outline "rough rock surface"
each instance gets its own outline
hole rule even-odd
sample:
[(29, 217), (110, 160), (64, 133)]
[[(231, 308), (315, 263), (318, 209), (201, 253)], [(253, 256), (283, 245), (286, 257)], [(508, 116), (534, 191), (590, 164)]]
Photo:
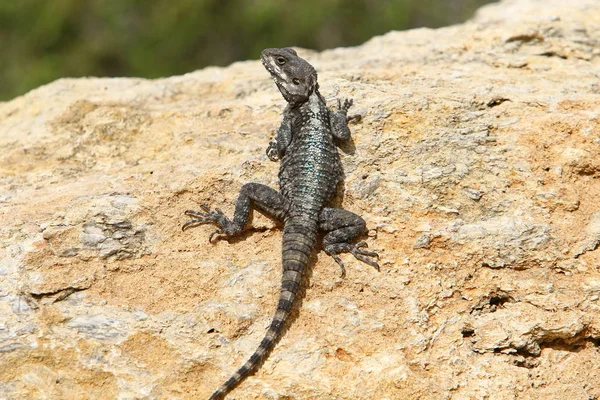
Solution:
[[(336, 203), (365, 217), (370, 228), (367, 242), (383, 256), (381, 273), (345, 255), (348, 275), (343, 281), (334, 260), (319, 252), (296, 318), (262, 369), (243, 383), (230, 397), (240, 399), (594, 399), (600, 398), (600, 38), (600, 8), (595, 0), (515, 0), (485, 7), (467, 24), (440, 29), (393, 32), (356, 47), (317, 53), (299, 50), (319, 71), (322, 91), (331, 103), (337, 97), (352, 97), (363, 121), (352, 126), (355, 145), (344, 149), (345, 185)], [(246, 359), (261, 340), (274, 310), (280, 283), (280, 228), (259, 214), (244, 239), (208, 245), (208, 227), (181, 232), (184, 210), (210, 204), (231, 212), (239, 188), (249, 180), (276, 186), (277, 164), (267, 160), (264, 151), (279, 122), (284, 102), (258, 60), (159, 80), (125, 79), (61, 79), (0, 106), (0, 399), (204, 399)]]

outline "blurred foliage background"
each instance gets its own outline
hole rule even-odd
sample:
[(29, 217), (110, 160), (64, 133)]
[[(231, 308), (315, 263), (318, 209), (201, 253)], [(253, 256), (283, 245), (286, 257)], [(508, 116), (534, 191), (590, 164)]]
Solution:
[(134, 76), (152, 78), (189, 72), (207, 65), (225, 65), (237, 60), (257, 59), (262, 48), (294, 46), (317, 49), (357, 45), (376, 35), (391, 31), (423, 26), (436, 27), (461, 22), (469, 18), (478, 7), (492, 0), (308, 0), (302, 1), (266, 0), (0, 0), (0, 100), (7, 100), (62, 76)]

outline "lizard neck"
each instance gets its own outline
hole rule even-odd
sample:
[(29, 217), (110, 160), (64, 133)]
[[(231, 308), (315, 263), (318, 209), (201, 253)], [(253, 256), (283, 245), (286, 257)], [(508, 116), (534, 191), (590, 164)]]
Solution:
[(307, 102), (306, 103), (311, 113), (316, 115), (324, 107), (325, 103), (324, 99), (321, 95), (318, 90), (315, 90), (309, 97)]
[(308, 97), (300, 98), (293, 98), (295, 97), (285, 98), (288, 103), (288, 109), (291, 111), (295, 111), (304, 109), (307, 105), (314, 104), (325, 104), (325, 101), (323, 97), (320, 93), (318, 89), (318, 84)]

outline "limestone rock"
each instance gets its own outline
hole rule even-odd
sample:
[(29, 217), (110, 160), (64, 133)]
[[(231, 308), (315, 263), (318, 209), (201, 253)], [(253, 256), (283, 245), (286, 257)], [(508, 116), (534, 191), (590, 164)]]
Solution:
[[(237, 389), (231, 399), (591, 399), (600, 397), (600, 161), (600, 83), (600, 8), (595, 0), (558, 1), (509, 0), (483, 7), (468, 23), (447, 28), (391, 32), (357, 47), (322, 52), (298, 51), (318, 69), (322, 92), (333, 106), (336, 98), (352, 97), (362, 121), (352, 126), (354, 143), (342, 149), (346, 180), (336, 203), (365, 217), (370, 229), (366, 241), (382, 255), (380, 273), (346, 255), (347, 276), (343, 281), (333, 259), (318, 253), (296, 318), (263, 367)], [(252, 227), (241, 239), (208, 244), (209, 226), (181, 232), (185, 211), (207, 203), (231, 213), (239, 188), (250, 180), (277, 187), (277, 164), (268, 160), (264, 151), (279, 124), (284, 102), (259, 61), (247, 61), (164, 79), (61, 79), (0, 106), (0, 399), (204, 399), (246, 360), (259, 343), (275, 309), (279, 287), (281, 229), (270, 220), (256, 213)]]

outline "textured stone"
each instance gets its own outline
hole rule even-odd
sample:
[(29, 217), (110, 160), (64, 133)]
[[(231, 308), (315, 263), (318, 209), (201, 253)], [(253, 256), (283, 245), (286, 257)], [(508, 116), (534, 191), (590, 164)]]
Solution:
[[(354, 143), (342, 149), (346, 181), (337, 203), (365, 217), (370, 230), (366, 240), (381, 256), (381, 273), (344, 255), (348, 276), (342, 280), (334, 260), (318, 253), (297, 317), (260, 371), (240, 385), (231, 398), (360, 399), (591, 399), (600, 397), (600, 220), (598, 202), (600, 195), (600, 84), (600, 10), (596, 0), (550, 1), (514, 0), (483, 7), (469, 23), (446, 28), (391, 32), (359, 46), (316, 53), (298, 49), (319, 71), (322, 92), (333, 105), (336, 97), (353, 97), (362, 121), (352, 126)], [(284, 102), (258, 60), (162, 79), (62, 79), (0, 105), (0, 377), (0, 399), (205, 398), (246, 359), (261, 341), (276, 305), (280, 276), (280, 231), (274, 222), (256, 213), (253, 227), (242, 239), (208, 244), (208, 226), (182, 232), (183, 212), (207, 203), (231, 213), (239, 188), (249, 180), (276, 186), (278, 165), (267, 160), (265, 150), (279, 123)]]

